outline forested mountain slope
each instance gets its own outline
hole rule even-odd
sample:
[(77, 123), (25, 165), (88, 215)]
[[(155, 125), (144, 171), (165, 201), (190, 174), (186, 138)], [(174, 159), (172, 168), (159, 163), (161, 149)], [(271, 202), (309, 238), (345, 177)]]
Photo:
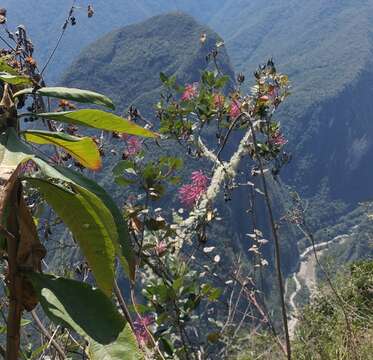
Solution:
[[(372, 106), (370, 99), (372, 95), (372, 45), (373, 3), (369, 1), (336, 0), (328, 1), (312, 0), (307, 2), (274, 0), (265, 2), (244, 0), (228, 1), (211, 22), (213, 28), (220, 28), (224, 37), (236, 71), (250, 72), (255, 65), (272, 55), (281, 70), (288, 73), (293, 84), (293, 93), (289, 100), (289, 105), (283, 113), (283, 123), (286, 127), (294, 157), (292, 170), (286, 178), (287, 181), (309, 189), (311, 194), (318, 190), (320, 180), (327, 178), (333, 197), (355, 202), (373, 194), (368, 185), (373, 179), (373, 172), (370, 165), (373, 154), (371, 138), (373, 129), (371, 120)], [(236, 21), (227, 21), (233, 17)]]

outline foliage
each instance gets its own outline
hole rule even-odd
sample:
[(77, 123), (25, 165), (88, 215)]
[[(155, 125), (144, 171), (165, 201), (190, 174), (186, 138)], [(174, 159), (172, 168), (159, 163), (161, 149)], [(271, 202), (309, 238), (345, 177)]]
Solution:
[[(33, 311), (40, 300), (47, 315), (57, 324), (69, 327), (87, 340), (91, 347), (92, 358), (102, 358), (102, 352), (109, 354), (104, 358), (115, 359), (131, 349), (137, 358), (143, 357), (134, 340), (126, 320), (118, 312), (110, 300), (115, 277), (114, 264), (116, 257), (120, 258), (129, 277), (133, 278), (134, 269), (133, 250), (128, 238), (128, 230), (114, 202), (97, 184), (72, 171), (48, 164), (48, 160), (35, 154), (32, 149), (21, 141), (21, 136), (37, 144), (52, 144), (74, 155), (81, 164), (96, 169), (101, 162), (99, 150), (93, 139), (61, 134), (66, 130), (50, 120), (61, 120), (88, 126), (156, 138), (154, 133), (116, 115), (92, 109), (63, 112), (45, 113), (44, 96), (61, 98), (60, 107), (73, 107), (65, 99), (83, 103), (102, 104), (113, 108), (111, 100), (101, 94), (76, 89), (40, 87), (37, 82), (42, 79), (31, 56), (33, 50), (26, 36), (17, 39), (24, 46), (21, 60), (17, 60), (18, 53), (10, 51), (0, 61), (12, 70), (12, 74), (4, 72), (1, 78), (3, 82), (0, 149), (1, 155), (0, 171), (1, 183), (0, 216), (3, 254), (7, 258), (5, 283), (9, 290), (6, 359), (17, 359), (20, 351), (20, 319), (24, 310)], [(90, 285), (66, 279), (57, 279), (40, 274), (42, 269), (41, 262), (46, 253), (37, 233), (35, 224), (25, 199), (27, 186), (35, 187), (70, 230), (82, 249), (94, 276), (96, 284), (102, 290), (93, 290)], [(33, 112), (26, 115), (35, 121), (47, 118), (49, 132), (32, 130), (20, 133), (22, 113), (18, 116), (17, 111), (26, 106), (28, 94), (32, 103), (27, 107)], [(20, 90), (19, 86), (24, 83), (23, 78), (35, 84), (35, 90)], [(104, 317), (100, 320), (93, 319), (93, 315), (99, 313)], [(86, 298), (86, 303), (79, 309), (80, 298)], [(61, 163), (60, 152), (54, 162)], [(61, 357), (61, 348), (55, 343), (56, 349)], [(78, 142), (79, 148), (73, 146), (71, 142)]]
[[(284, 148), (288, 141), (275, 115), (289, 94), (289, 76), (279, 73), (271, 58), (254, 72), (254, 84), (246, 84), (243, 72), (233, 80), (222, 39), (183, 14), (170, 14), (114, 32), (85, 51), (64, 79), (75, 86), (88, 79), (89, 86), (114, 97), (122, 112), (128, 107), (128, 119), (96, 108), (103, 105), (114, 111), (114, 103), (108, 96), (90, 90), (46, 86), (42, 75), (55, 51), (40, 73), (33, 57), (33, 46), (22, 26), (15, 35), (6, 29), (17, 50), (2, 50), (0, 60), (2, 95), (0, 121), (1, 138), (0, 155), (0, 229), (3, 260), (7, 338), (7, 348), (0, 350), (9, 359), (51, 356), (55, 358), (86, 356), (90, 359), (156, 359), (271, 358), (292, 357), (283, 284), (281, 261), (290, 244), (278, 237), (286, 222), (300, 225), (296, 217), (283, 216), (274, 210), (271, 192), (279, 181), (278, 174), (291, 158)], [(350, 356), (359, 349), (365, 357), (371, 350), (367, 340), (357, 341), (363, 330), (370, 330), (371, 263), (353, 266), (350, 285), (342, 290), (341, 298), (353, 309), (352, 330), (343, 307), (334, 307), (323, 292), (304, 312), (301, 325), (293, 344), (296, 358), (328, 358)], [(43, 274), (50, 245), (65, 225), (71, 233), (71, 248), (80, 249), (78, 266), (64, 269), (64, 277)], [(250, 224), (244, 222), (248, 247), (244, 252), (234, 246), (227, 227), (218, 223), (230, 210), (221, 212), (216, 203), (230, 201), (234, 193), (247, 196), (247, 204), (240, 214), (247, 213)], [(334, 221), (329, 211), (344, 212), (343, 203), (336, 201), (319, 211), (328, 201), (327, 187), (323, 186), (309, 208), (312, 226), (316, 228)], [(43, 340), (32, 338), (30, 346), (21, 338), (21, 327), (30, 324), (20, 317), (29, 311)], [(89, 172), (100, 170), (105, 153), (115, 154), (103, 164), (113, 169), (104, 179), (116, 183), (104, 188), (91, 178), (103, 179)], [(256, 217), (267, 208), (274, 246), (267, 246), (270, 232), (261, 230), (265, 221)], [(61, 40), (67, 28), (76, 24), (77, 7), (73, 5), (62, 29)], [(120, 192), (126, 198), (120, 211), (110, 194)], [(123, 148), (121, 160), (112, 167), (118, 144)], [(26, 129), (28, 121), (40, 123), (47, 129)], [(154, 149), (166, 144), (172, 153), (165, 155)], [(159, 97), (154, 107), (157, 115), (149, 121), (150, 105)], [(274, 292), (269, 303), (265, 297), (269, 281)], [(200, 160), (200, 169), (191, 169), (190, 159)], [(323, 337), (320, 342), (316, 333), (326, 322)], [(42, 322), (35, 309), (39, 303), (44, 312)], [(281, 324), (277, 309), (281, 310), (283, 333), (277, 334)], [(80, 109), (76, 103), (90, 104), (92, 108)], [(134, 66), (146, 69), (135, 77)], [(88, 19), (94, 15), (93, 6), (88, 6)], [(265, 268), (276, 269), (277, 283), (273, 282), (275, 275)], [(52, 321), (46, 330), (44, 314)], [(189, 183), (182, 175), (191, 174)], [(298, 116), (303, 111), (300, 107), (294, 114)], [(272, 249), (277, 260), (272, 263)], [(184, 206), (175, 211), (174, 204)], [(178, 157), (181, 150), (184, 162)]]
[(368, 359), (372, 351), (373, 321), (372, 305), (373, 267), (372, 261), (363, 261), (352, 264), (350, 267), (349, 274), (342, 273), (336, 280), (342, 296), (353, 322), (353, 336), (355, 357), (346, 350), (347, 334), (342, 312), (330, 299), (330, 292), (328, 288), (324, 287), (311, 304), (304, 309), (300, 318), (300, 323), (296, 333), (294, 344), (295, 353), (298, 359), (338, 359), (345, 358)]

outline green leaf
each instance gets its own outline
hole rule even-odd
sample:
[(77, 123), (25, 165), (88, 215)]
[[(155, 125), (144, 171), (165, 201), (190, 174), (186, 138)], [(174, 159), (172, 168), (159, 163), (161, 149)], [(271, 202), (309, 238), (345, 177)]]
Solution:
[(115, 107), (111, 99), (101, 94), (92, 91), (73, 88), (59, 87), (46, 87), (36, 90), (36, 91), (32, 88), (25, 89), (18, 92), (14, 94), (14, 98), (21, 95), (32, 94), (38, 94), (38, 95), (56, 98), (79, 102), (80, 103), (88, 103), (98, 105), (102, 105), (114, 110)]
[(118, 239), (114, 238), (112, 240), (117, 252), (117, 255), (120, 259), (125, 271), (132, 280), (134, 277), (135, 267), (136, 263), (132, 245), (130, 239), (127, 225), (122, 214), (113, 200), (102, 187), (100, 187), (97, 183), (90, 179), (85, 177), (79, 173), (67, 168), (57, 167), (57, 170), (64, 176), (66, 181), (72, 182), (79, 186), (88, 190), (98, 197), (109, 210), (115, 222), (118, 235)]
[(162, 83), (167, 84), (167, 83), (169, 79), (163, 72), (160, 72), (160, 81), (161, 79)]
[(30, 279), (36, 292), (41, 305), (46, 314), (52, 321), (58, 325), (66, 326), (73, 330), (83, 337), (88, 337), (102, 344), (108, 344), (115, 340), (125, 327), (126, 323), (124, 319), (120, 315), (111, 301), (101, 290), (92, 288), (89, 284), (69, 279), (38, 273), (32, 273), (27, 275)]
[(223, 88), (225, 85), (229, 80), (229, 76), (225, 75), (226, 76), (223, 76), (217, 79), (215, 83), (215, 87), (218, 88)]
[(10, 56), (4, 56), (0, 57), (0, 72), (6, 72), (12, 75), (19, 75), (17, 70), (16, 69), (11, 67), (7, 62), (7, 60), (11, 60), (10, 57)]
[[(90, 198), (92, 202), (96, 204), (96, 210), (86, 216), (97, 217), (101, 222), (106, 220), (106, 228), (111, 230), (105, 232), (106, 236), (110, 235), (111, 246), (107, 245), (109, 249), (114, 247), (124, 269), (131, 279), (133, 279), (135, 266), (135, 259), (131, 242), (129, 238), (127, 226), (119, 209), (109, 195), (97, 184), (93, 181), (74, 171), (61, 167), (56, 169), (40, 159), (36, 158), (30, 149), (18, 139), (14, 131), (11, 128), (8, 132), (0, 135), (0, 168), (6, 173), (10, 171), (14, 171), (19, 164), (31, 159), (35, 162), (44, 176), (52, 179), (70, 184), (71, 188), (75, 190), (77, 194), (72, 195), (68, 192), (60, 190), (67, 201), (72, 200), (79, 203), (79, 209), (82, 209), (87, 202), (84, 198)], [(86, 233), (85, 240), (88, 248), (90, 240), (88, 237), (87, 229), (82, 229), (77, 217), (74, 225), (82, 236)], [(100, 238), (102, 232), (106, 229), (102, 227), (100, 231), (95, 233), (91, 240)], [(65, 212), (75, 206), (65, 203)], [(83, 198), (80, 203), (78, 195)], [(103, 239), (106, 245), (107, 238)], [(106, 255), (111, 258), (110, 252)], [(84, 254), (88, 253), (83, 249)], [(112, 276), (110, 269), (109, 275)], [(58, 205), (62, 207), (63, 203)]]
[(22, 133), (22, 134), (26, 140), (38, 144), (50, 144), (58, 146), (62, 148), (84, 166), (92, 170), (99, 170), (102, 166), (100, 154), (96, 144), (90, 137), (82, 137), (82, 138), (58, 132), (43, 131), (37, 130), (29, 130)]
[(128, 120), (114, 114), (94, 109), (83, 109), (83, 110), (60, 112), (35, 114), (36, 117), (49, 119), (66, 123), (84, 126), (111, 131), (146, 137), (156, 138), (157, 134), (138, 125)]
[(14, 170), (19, 164), (35, 157), (31, 149), (21, 142), (17, 136), (15, 130), (11, 128), (7, 130), (7, 132), (0, 135), (0, 167), (1, 171), (7, 171)]
[(32, 83), (31, 79), (28, 77), (20, 75), (16, 75), (10, 74), (7, 72), (2, 72), (4, 71), (0, 72), (0, 80), (2, 80), (2, 81), (13, 85), (28, 84)]
[(34, 273), (29, 275), (37, 294), (43, 309), (49, 318), (56, 324), (68, 327), (84, 337), (89, 343), (89, 350), (90, 358), (94, 360), (120, 360), (124, 359), (135, 360), (139, 360), (144, 358), (138, 347), (136, 340), (131, 330), (109, 299), (98, 289), (94, 289), (88, 284), (68, 279), (59, 278), (48, 275)]
[(78, 242), (87, 260), (96, 280), (98, 286), (109, 296), (111, 295), (114, 278), (114, 270), (115, 250), (114, 243), (118, 238), (117, 228), (111, 213), (98, 197), (89, 191), (71, 182), (67, 184), (55, 184), (47, 180), (32, 178), (27, 178), (28, 182), (37, 187), (44, 198), (57, 214), (69, 228)]
[(144, 354), (140, 351), (135, 337), (129, 326), (126, 326), (122, 332), (119, 335), (115, 342), (108, 345), (102, 345), (94, 341), (90, 342), (88, 350), (89, 354), (91, 360), (144, 360)]
[(116, 166), (114, 167), (112, 171), (115, 176), (117, 176), (121, 175), (128, 169), (134, 169), (135, 164), (134, 163), (133, 161), (127, 160), (123, 160), (119, 162), (118, 162)]

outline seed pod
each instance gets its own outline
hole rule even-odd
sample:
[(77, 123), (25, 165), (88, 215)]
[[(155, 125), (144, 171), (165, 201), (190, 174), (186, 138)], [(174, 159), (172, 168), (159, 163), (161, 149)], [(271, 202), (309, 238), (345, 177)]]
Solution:
[(94, 14), (94, 9), (92, 5), (90, 3), (88, 6), (88, 18), (92, 18)]
[(0, 8), (0, 24), (5, 24), (7, 20), (6, 18), (7, 10), (4, 8)]
[(241, 72), (240, 72), (237, 77), (237, 80), (239, 84), (241, 84), (245, 81), (245, 77), (243, 73)]

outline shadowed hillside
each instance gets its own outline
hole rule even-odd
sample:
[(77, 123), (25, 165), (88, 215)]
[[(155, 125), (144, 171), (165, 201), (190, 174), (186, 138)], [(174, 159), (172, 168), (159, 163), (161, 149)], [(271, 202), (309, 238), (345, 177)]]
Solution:
[[(372, 52), (372, 34), (370, 30), (373, 22), (373, 6), (371, 2), (362, 0), (324, 1), (314, 0), (306, 2), (290, 1), (271, 1), (265, 2), (241, 0), (227, 2), (211, 22), (214, 28), (220, 28), (236, 71), (250, 72), (253, 66), (269, 56), (273, 56), (279, 68), (288, 74), (293, 84), (293, 93), (285, 110), (282, 114), (283, 123), (286, 127), (289, 140), (289, 147), (293, 150), (294, 160), (285, 181), (301, 186), (310, 196), (320, 189), (320, 180), (326, 177), (333, 197), (343, 199), (353, 203), (373, 195), (372, 190), (367, 195), (367, 185), (373, 181), (373, 175), (369, 163), (373, 155), (371, 118), (371, 114), (372, 80), (371, 60)], [(231, 18), (235, 19), (234, 23), (226, 20)]]

